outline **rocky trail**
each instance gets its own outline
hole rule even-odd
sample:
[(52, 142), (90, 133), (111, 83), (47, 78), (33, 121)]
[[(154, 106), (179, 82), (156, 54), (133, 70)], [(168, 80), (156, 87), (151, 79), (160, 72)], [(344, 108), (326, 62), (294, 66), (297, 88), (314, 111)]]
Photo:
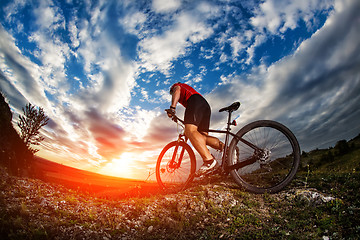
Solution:
[[(302, 180), (298, 180), (288, 189), (276, 194), (271, 194), (258, 195), (245, 192), (237, 187), (230, 179), (216, 176), (194, 184), (184, 192), (170, 194), (160, 193), (155, 193), (150, 196), (116, 199), (99, 198), (85, 193), (68, 189), (58, 184), (47, 183), (37, 179), (21, 178), (8, 175), (5, 171), (1, 171), (0, 192), (0, 227), (1, 239), (154, 239), (250, 239), (258, 238), (287, 239), (290, 235), (296, 239), (306, 239), (310, 237), (326, 239), (340, 237), (343, 233), (337, 228), (329, 224), (325, 227), (323, 220), (333, 221), (336, 217), (332, 216), (333, 212), (332, 208), (341, 208), (346, 205), (343, 200), (332, 195), (323, 193), (316, 189), (305, 189)], [(358, 217), (359, 211), (353, 206), (352, 213)], [(304, 209), (311, 218), (318, 218), (309, 220), (304, 214)], [(313, 211), (318, 211), (315, 217)], [(309, 223), (302, 225), (305, 220)]]

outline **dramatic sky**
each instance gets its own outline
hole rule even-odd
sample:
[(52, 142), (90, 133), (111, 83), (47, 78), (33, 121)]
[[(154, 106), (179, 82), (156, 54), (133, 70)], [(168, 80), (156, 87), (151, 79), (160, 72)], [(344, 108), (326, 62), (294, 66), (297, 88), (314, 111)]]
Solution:
[[(272, 119), (284, 123), (295, 133), (303, 151), (332, 146), (340, 139), (350, 139), (360, 134), (360, 0), (354, 0), (177, 0), (62, 0), (0, 0), (0, 87), (13, 111), (15, 125), (22, 108), (29, 103), (43, 108), (50, 120), (49, 124), (41, 130), (45, 138), (37, 155), (59, 163), (83, 169), (124, 177), (144, 179), (155, 166), (157, 156), (164, 145), (176, 137), (176, 124), (170, 121), (164, 113), (164, 109), (169, 107), (169, 87), (178, 80), (192, 85), (207, 98), (212, 108), (211, 127), (219, 129), (224, 126), (227, 116), (217, 110), (236, 101), (243, 103), (235, 115), (240, 126), (232, 130), (236, 131), (245, 124), (258, 119)], [(178, 112), (181, 117), (184, 109), (178, 106)]]

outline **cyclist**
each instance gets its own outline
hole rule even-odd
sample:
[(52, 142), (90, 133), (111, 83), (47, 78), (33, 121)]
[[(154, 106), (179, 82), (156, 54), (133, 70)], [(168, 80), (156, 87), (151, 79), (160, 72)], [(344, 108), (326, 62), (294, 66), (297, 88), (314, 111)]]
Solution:
[(185, 131), (185, 135), (190, 141), (194, 147), (203, 159), (203, 164), (197, 173), (201, 174), (209, 172), (217, 167), (217, 162), (211, 154), (206, 146), (207, 145), (215, 149), (222, 151), (224, 145), (218, 138), (207, 135), (210, 123), (211, 109), (205, 98), (188, 84), (178, 82), (172, 85), (170, 89), (170, 93), (172, 96), (171, 104), (169, 109), (171, 113), (167, 112), (170, 119), (176, 112), (176, 106), (178, 102), (186, 108), (184, 117)]

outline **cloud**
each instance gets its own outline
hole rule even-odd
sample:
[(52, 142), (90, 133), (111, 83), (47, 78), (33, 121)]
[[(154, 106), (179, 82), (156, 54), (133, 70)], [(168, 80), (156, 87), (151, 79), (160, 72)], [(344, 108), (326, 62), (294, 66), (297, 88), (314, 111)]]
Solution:
[[(277, 1), (271, 0), (267, 0), (256, 6), (246, 6), (246, 3), (241, 3), (242, 8), (248, 9), (238, 12), (234, 10), (228, 12), (224, 19), (233, 18), (239, 22), (240, 27), (229, 26), (226, 31), (218, 39), (218, 45), (216, 47), (221, 49), (221, 61), (226, 62), (230, 61), (243, 63), (247, 65), (251, 65), (254, 59), (256, 49), (264, 44), (269, 40), (274, 38), (275, 36), (283, 38), (286, 32), (294, 30), (299, 27), (301, 23), (305, 23), (309, 31), (319, 26), (318, 18), (316, 14), (323, 13), (332, 9), (334, 0), (323, 1), (317, 0), (292, 1), (284, 0)], [(232, 52), (231, 58), (225, 55), (226, 44), (230, 44)], [(254, 16), (246, 21), (238, 16), (244, 14), (250, 14)], [(229, 8), (231, 6), (225, 5), (225, 7)], [(226, 20), (223, 24), (227, 24)]]
[(38, 2), (39, 6), (37, 8), (34, 4), (33, 9), (33, 15), (35, 16), (36, 20), (36, 24), (37, 24), (43, 29), (47, 29), (51, 31), (53, 31), (60, 28), (60, 29), (64, 29), (65, 27), (65, 20), (61, 12), (60, 8), (55, 5), (51, 0), (47, 0), (49, 1), (40, 1)]
[(181, 3), (181, 0), (153, 0), (152, 3), (152, 5), (155, 11), (161, 13), (171, 12), (176, 10), (180, 7)]
[(173, 67), (172, 62), (186, 54), (189, 48), (195, 44), (200, 42), (211, 36), (213, 33), (213, 28), (205, 22), (217, 15), (216, 7), (212, 8), (207, 5), (202, 5), (191, 11), (185, 11), (174, 15), (173, 20), (174, 24), (160, 35), (149, 37), (151, 38), (146, 38), (139, 42), (139, 57), (141, 61), (141, 66), (149, 71), (160, 71), (166, 74)]
[[(132, 66), (128, 62), (123, 60), (122, 52), (109, 31), (101, 31), (107, 23), (106, 15), (109, 8), (99, 4), (89, 9), (91, 17), (90, 21), (84, 20), (78, 21), (76, 14), (68, 26), (70, 31), (71, 42), (69, 43), (62, 41), (61, 36), (53, 32), (49, 34), (49, 32), (41, 29), (32, 35), (32, 39), (39, 47), (39, 51), (44, 67), (44, 72), (43, 77), (45, 76), (44, 84), (48, 86), (48, 91), (57, 96), (59, 101), (70, 105), (76, 101), (78, 108), (91, 102), (103, 110), (103, 112), (114, 111), (129, 104), (130, 92), (134, 85), (134, 81), (132, 77)], [(84, 62), (84, 71), (85, 75), (90, 81), (83, 89), (77, 90), (80, 97), (72, 97), (67, 93), (71, 90), (69, 77), (66, 73), (65, 67), (70, 60), (72, 55), (78, 63)], [(46, 21), (40, 26), (53, 26), (52, 22), (56, 22), (63, 17), (54, 17), (54, 9), (48, 15), (50, 20)], [(40, 9), (35, 11), (41, 11), (43, 8), (47, 9), (50, 7), (42, 4)], [(57, 27), (53, 27), (54, 32)], [(40, 21), (44, 21), (39, 17)], [(70, 50), (74, 47), (78, 48)]]
[(171, 98), (171, 96), (169, 94), (169, 90), (165, 90), (164, 89), (160, 90), (157, 90), (154, 92), (157, 97), (158, 95), (158, 100), (162, 103), (166, 103), (170, 102)]
[(99, 84), (94, 86), (92, 93), (84, 98), (90, 100), (96, 106), (100, 108), (102, 112), (115, 112), (124, 107), (128, 106), (131, 97), (130, 95), (131, 91), (135, 84), (134, 77), (133, 79), (134, 70), (131, 64), (121, 60), (121, 56), (109, 56), (109, 62), (108, 71), (104, 71), (104, 77), (103, 81)]
[(27, 3), (26, 2), (26, 1), (19, 0), (15, 0), (10, 3), (4, 8), (4, 12), (6, 13), (6, 18), (8, 22), (13, 22), (22, 26), (24, 25), (19, 21), (18, 21), (16, 16), (15, 16), (19, 10), (25, 7)]
[(0, 26), (0, 67), (3, 76), (2, 80), (3, 82), (2, 86), (3, 90), (8, 90), (7, 94), (11, 102), (13, 100), (12, 105), (19, 113), (22, 107), (24, 107), (30, 100), (34, 105), (48, 106), (48, 102), (46, 98), (41, 85), (39, 82), (38, 78), (40, 70), (38, 66), (32, 62), (28, 58), (24, 57), (19, 49), (16, 45), (13, 38)]
[(313, 0), (295, 1), (283, 0), (277, 1), (271, 0), (267, 0), (260, 4), (260, 6), (255, 12), (255, 16), (250, 19), (253, 26), (256, 27), (258, 32), (263, 32), (265, 28), (270, 33), (275, 35), (279, 34), (283, 34), (286, 30), (290, 29), (292, 30), (298, 27), (300, 20), (304, 21), (307, 25), (311, 25), (311, 20), (314, 19), (314, 15), (319, 10), (330, 9), (333, 5), (334, 0)]
[(119, 19), (119, 24), (121, 24), (126, 30), (128, 32), (132, 34), (136, 35), (140, 38), (144, 37), (142, 35), (147, 30), (143, 29), (147, 19), (147, 15), (142, 12), (136, 11), (138, 10), (134, 10), (132, 11), (131, 11), (126, 15), (122, 18)]
[(97, 153), (105, 159), (111, 159), (119, 156), (121, 152), (125, 149), (125, 143), (123, 139), (125, 132), (121, 127), (115, 124), (109, 119), (105, 116), (94, 109), (90, 109), (89, 111), (85, 112), (85, 117), (86, 123), (84, 124), (88, 125), (88, 130), (90, 134), (94, 141), (94, 143), (97, 148)]
[[(291, 110), (298, 119), (306, 125), (301, 129), (303, 134), (309, 134), (306, 138), (305, 146), (313, 144), (318, 141), (324, 145), (331, 143), (336, 140), (341, 136), (345, 138), (352, 134), (356, 134), (359, 130), (355, 123), (360, 116), (358, 111), (353, 112), (349, 109), (359, 109), (359, 99), (360, 57), (358, 53), (360, 52), (360, 33), (358, 12), (360, 9), (360, 5), (358, 1), (344, 1), (335, 5), (334, 14), (328, 18), (323, 28), (314, 34), (312, 38), (302, 43), (294, 57), (288, 61), (279, 66), (279, 68), (293, 70), (284, 73), (288, 81), (283, 84), (275, 103), (287, 102), (288, 108), (283, 111)], [(321, 136), (326, 130), (330, 135)], [(278, 112), (278, 116), (285, 114)], [(275, 109), (278, 104), (274, 104)], [(276, 82), (274, 78), (272, 82)]]
[(126, 141), (133, 142), (142, 141), (144, 136), (146, 135), (148, 131), (151, 126), (151, 122), (156, 119), (159, 114), (157, 110), (145, 110), (138, 106), (132, 108), (125, 108), (121, 110), (118, 114), (116, 121), (119, 125), (123, 126), (124, 130), (128, 133), (126, 137)]
[[(170, 120), (165, 113), (163, 113), (153, 118), (148, 129), (147, 133), (144, 137), (144, 142), (148, 143), (146, 145), (153, 149), (156, 148), (161, 148), (171, 141), (175, 140), (176, 138), (177, 129), (176, 124), (171, 122), (171, 118)], [(183, 114), (179, 113), (177, 114), (180, 116)]]
[[(74, 19), (69, 21), (68, 26), (69, 33), (70, 37), (70, 40), (71, 44), (70, 44), (72, 48), (76, 48), (79, 47), (80, 43), (79, 36), (79, 31), (77, 25), (76, 25), (78, 21), (77, 17), (75, 15)], [(74, 53), (75, 55), (77, 54), (75, 53)]]

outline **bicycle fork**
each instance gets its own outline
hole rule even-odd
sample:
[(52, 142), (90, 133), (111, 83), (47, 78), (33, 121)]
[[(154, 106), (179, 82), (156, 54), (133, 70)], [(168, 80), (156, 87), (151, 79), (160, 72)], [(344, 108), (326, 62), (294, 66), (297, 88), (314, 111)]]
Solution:
[[(186, 142), (187, 140), (186, 136), (182, 134), (180, 134), (176, 145), (173, 153), (172, 158), (169, 164), (169, 167), (174, 169), (178, 169), (180, 167), (184, 154), (185, 150), (186, 149), (182, 148), (178, 159), (177, 158), (178, 149), (180, 145), (179, 143), (182, 141)], [(185, 139), (182, 138), (185, 137)]]

